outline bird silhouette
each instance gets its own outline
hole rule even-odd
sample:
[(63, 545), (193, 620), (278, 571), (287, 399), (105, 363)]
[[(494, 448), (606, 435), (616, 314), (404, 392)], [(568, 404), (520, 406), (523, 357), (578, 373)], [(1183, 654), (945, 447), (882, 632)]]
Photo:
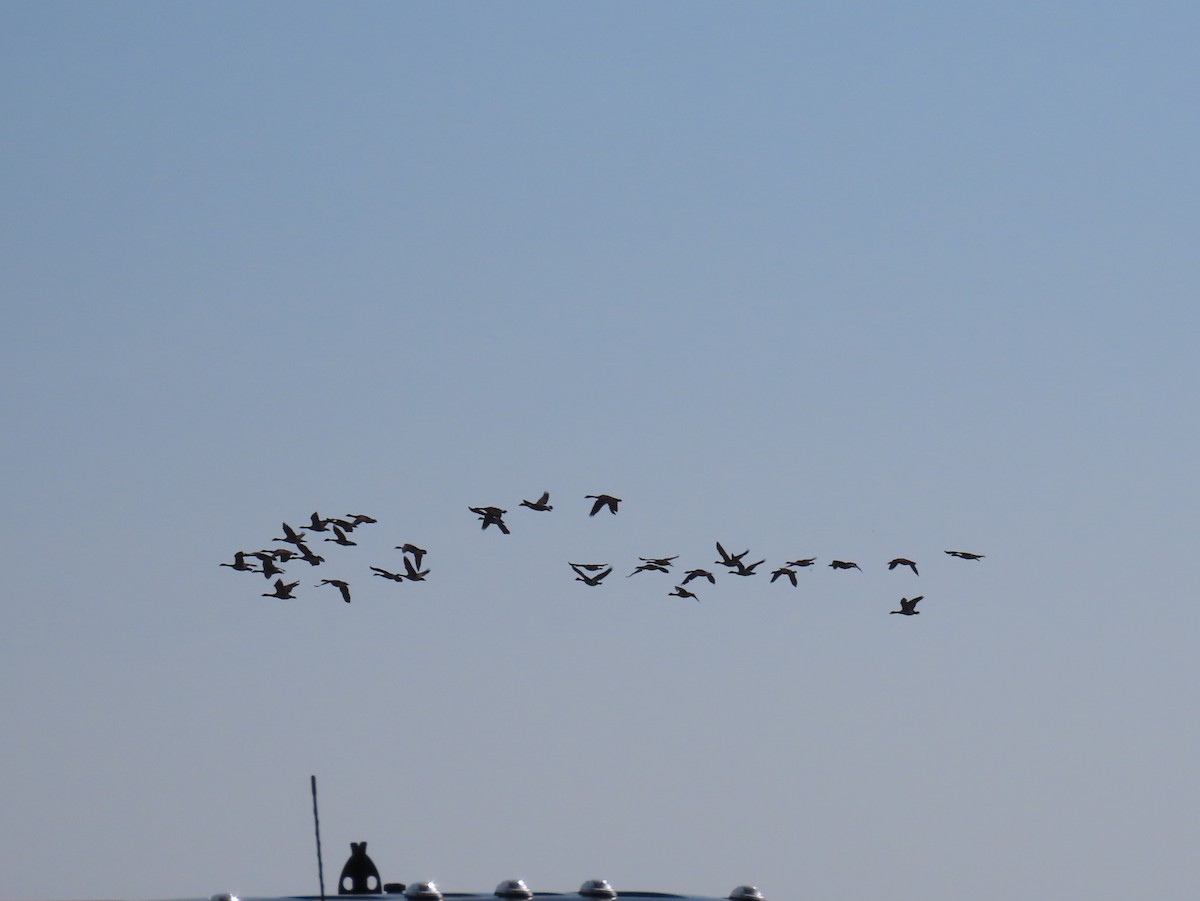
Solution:
[(589, 586), (595, 586), (600, 584), (612, 571), (611, 567), (604, 568), (593, 575), (589, 575), (586, 570), (578, 567), (574, 564), (570, 564), (576, 575), (576, 580), (584, 583)]
[(686, 572), (681, 584), (685, 585), (694, 579), (701, 578), (707, 579), (710, 584), (715, 584), (715, 576), (710, 572), (703, 569), (693, 569)]
[(284, 583), (281, 579), (277, 579), (274, 584), (276, 590), (272, 593), (264, 593), (260, 596), (267, 597), (272, 597), (282, 599), (292, 599), (295, 597), (290, 593), (301, 583), (297, 581), (289, 583)]
[(429, 569), (419, 570), (414, 566), (412, 561), (408, 557), (404, 557), (404, 563), (406, 572), (405, 576), (408, 580), (415, 581), (423, 581), (429, 573)]
[(406, 543), (403, 545), (394, 547), (399, 549), (406, 554), (411, 554), (414, 559), (414, 565), (418, 568), (420, 568), (423, 557), (427, 552), (426, 550), (410, 543)]
[(790, 567), (796, 567), (801, 568), (810, 567), (815, 564), (816, 558), (814, 557), (810, 557), (791, 561), (787, 561), (786, 565)]
[(304, 534), (302, 530), (298, 532), (285, 522), (281, 524), (284, 532), (284, 537), (275, 537), (270, 540), (274, 541), (280, 541), (298, 546), (303, 543)]
[(732, 570), (733, 574), (741, 576), (750, 576), (755, 574), (754, 571), (758, 566), (765, 562), (765, 560), (760, 560), (752, 564), (745, 565), (737, 558), (736, 565)]
[(591, 563), (579, 563), (569, 562), (569, 564), (572, 568), (592, 571), (596, 571), (604, 568), (608, 566), (608, 564)]
[(966, 560), (978, 560), (983, 559), (986, 555), (963, 551), (953, 550), (946, 550), (944, 553), (948, 555)]
[(519, 504), (536, 511), (551, 511), (554, 507), (548, 503), (549, 499), (549, 492), (545, 491), (537, 501), (522, 500)]
[(258, 572), (259, 570), (246, 561), (247, 553), (243, 551), (237, 551), (234, 555), (234, 563), (220, 563), (219, 566), (228, 567), (240, 572)]
[(789, 579), (794, 588), (798, 584), (795, 570), (788, 567), (782, 567), (773, 571), (770, 580), (772, 583), (781, 577), (785, 577)]
[(346, 581), (338, 579), (323, 579), (318, 583), (317, 588), (321, 585), (332, 585), (338, 588), (345, 603), (350, 603), (351, 601), (349, 586)]
[(891, 614), (912, 615), (919, 615), (920, 611), (915, 609), (918, 602), (923, 599), (923, 596), (919, 596), (912, 599), (902, 598), (900, 601), (900, 610), (889, 611)]
[(626, 577), (631, 577), (639, 572), (652, 571), (667, 573), (669, 572), (669, 567), (655, 562), (648, 562), (639, 565)]
[(597, 496), (591, 495), (584, 496), (585, 498), (595, 500), (588, 516), (595, 516), (602, 509), (607, 506), (610, 512), (615, 515), (621, 499), (606, 494), (602, 494)]
[(373, 571), (373, 575), (398, 582), (402, 582), (405, 580), (405, 576), (388, 570), (373, 566), (368, 567)]
[(300, 552), (301, 558), (312, 566), (318, 565), (324, 561), (324, 558), (315, 554), (305, 543), (301, 542), (297, 546)]
[(283, 573), (283, 569), (275, 564), (275, 556), (269, 552), (262, 551), (252, 554), (261, 561), (262, 565), (261, 571), (265, 578), (269, 579), (273, 576)]
[(347, 514), (354, 526), (365, 524), (373, 524), (377, 523), (377, 519), (364, 514)]
[(674, 560), (677, 559), (678, 555), (667, 557), (651, 558), (639, 557), (639, 560), (644, 562), (657, 564), (657, 565), (669, 568)]
[(504, 522), (503, 517), (507, 512), (506, 510), (492, 506), (487, 506), (483, 507), (469, 507), (468, 509), (477, 514), (480, 518), (482, 522), (481, 529), (485, 529), (490, 525), (495, 525), (505, 534), (510, 534), (510, 531)]
[(899, 566), (906, 566), (910, 568), (915, 575), (919, 575), (916, 563), (909, 559), (901, 557), (897, 557), (888, 562), (888, 569), (892, 570)]
[(857, 563), (847, 561), (835, 560), (829, 564), (830, 567), (835, 569), (844, 570), (852, 568), (861, 570)]
[(716, 548), (720, 557), (715, 563), (731, 568), (736, 568), (740, 563), (741, 559), (749, 553), (749, 549), (735, 555), (728, 554), (719, 541), (716, 544)]
[(342, 546), (356, 546), (358, 543), (352, 540), (347, 537), (344, 530), (335, 523), (332, 527), (335, 538), (325, 538), (324, 541), (335, 543)]
[(311, 523), (304, 528), (313, 531), (326, 531), (330, 521), (320, 517), (318, 513), (314, 511), (311, 515)]
[(699, 602), (698, 596), (693, 592), (681, 585), (676, 585), (673, 591), (669, 592), (669, 596), (677, 596), (683, 598), (691, 598)]

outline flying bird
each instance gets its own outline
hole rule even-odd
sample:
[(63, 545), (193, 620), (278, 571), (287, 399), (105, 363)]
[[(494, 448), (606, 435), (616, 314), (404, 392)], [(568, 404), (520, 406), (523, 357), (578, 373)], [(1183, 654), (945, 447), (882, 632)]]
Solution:
[(576, 574), (576, 580), (584, 583), (589, 586), (596, 586), (612, 572), (612, 568), (610, 567), (601, 570), (594, 575), (589, 575), (586, 571), (576, 567), (571, 563), (573, 569)]
[(324, 558), (312, 552), (310, 548), (302, 542), (297, 545), (301, 558), (307, 562), (312, 566), (318, 565), (324, 561)]
[(788, 567), (782, 567), (773, 571), (770, 580), (772, 583), (781, 577), (786, 577), (791, 583), (793, 587), (797, 587), (797, 578), (795, 570)]
[(750, 576), (754, 574), (755, 568), (765, 562), (765, 559), (746, 565), (742, 563), (740, 559), (736, 559), (736, 567), (732, 569), (733, 574), (741, 576)]
[(816, 558), (814, 557), (792, 560), (787, 562), (786, 566), (803, 568), (812, 566), (815, 564)]
[(668, 557), (652, 558), (639, 557), (639, 560), (649, 563), (653, 563), (665, 567), (670, 567), (673, 560), (677, 559), (678, 555)]
[(414, 566), (412, 561), (408, 557), (404, 557), (404, 563), (406, 572), (405, 576), (408, 580), (415, 581), (423, 581), (429, 573), (429, 569), (419, 570)]
[(891, 560), (888, 564), (888, 569), (892, 570), (899, 566), (906, 566), (910, 568), (915, 575), (919, 575), (916, 563), (908, 558), (898, 557)]
[(411, 554), (414, 559), (414, 565), (418, 568), (420, 568), (423, 557), (427, 552), (426, 550), (410, 543), (405, 543), (404, 545), (395, 547), (395, 549), (399, 549), (406, 554)]
[(320, 517), (318, 513), (314, 511), (311, 515), (311, 523), (304, 528), (313, 531), (326, 531), (330, 520), (325, 519)]
[(302, 530), (298, 532), (285, 522), (281, 524), (284, 532), (284, 537), (277, 537), (270, 539), (273, 541), (280, 541), (298, 546), (303, 543), (304, 534)]
[(265, 578), (269, 579), (273, 576), (283, 573), (283, 569), (275, 564), (276, 559), (273, 553), (264, 551), (260, 551), (252, 554), (261, 561), (262, 565), (261, 571)]
[(716, 544), (716, 548), (721, 559), (713, 562), (731, 568), (736, 568), (740, 563), (741, 559), (749, 553), (749, 549), (735, 555), (728, 554), (719, 541)]
[(546, 490), (537, 501), (521, 500), (520, 505), (524, 506), (536, 511), (551, 511), (554, 507), (548, 503), (549, 499), (549, 494)]
[(262, 593), (262, 597), (272, 597), (282, 599), (295, 599), (291, 592), (301, 583), (297, 581), (289, 583), (284, 583), (281, 579), (277, 579), (274, 584), (276, 590), (272, 593)]
[(510, 534), (510, 531), (504, 522), (502, 517), (507, 511), (498, 507), (490, 506), (484, 507), (469, 507), (468, 509), (477, 514), (480, 518), (482, 522), (481, 529), (485, 529), (490, 525), (496, 525), (505, 534)]
[(912, 615), (919, 615), (920, 611), (915, 609), (918, 602), (923, 599), (923, 596), (919, 596), (912, 599), (902, 598), (900, 601), (900, 610), (889, 611), (891, 614)]
[(219, 566), (232, 568), (240, 572), (259, 572), (252, 565), (245, 560), (247, 553), (243, 551), (237, 551), (234, 555), (234, 563), (220, 563)]
[(944, 553), (948, 555), (966, 560), (979, 560), (985, 557), (985, 555), (970, 552), (954, 550), (946, 550)]
[(347, 514), (355, 527), (362, 524), (372, 524), (377, 523), (377, 519), (364, 514)]
[(591, 563), (579, 563), (569, 562), (569, 564), (572, 568), (593, 571), (593, 572), (604, 568), (608, 566), (608, 564)]
[(828, 565), (832, 568), (843, 570), (852, 568), (861, 570), (857, 563), (846, 561), (834, 560)]
[(683, 598), (691, 598), (699, 601), (698, 595), (681, 585), (676, 585), (673, 591), (669, 593), (669, 596), (677, 596)]
[(368, 567), (373, 571), (373, 575), (398, 582), (402, 582), (406, 579), (404, 575), (373, 566)]
[(654, 562), (648, 562), (639, 565), (626, 577), (630, 577), (638, 572), (649, 571), (654, 571), (666, 573), (670, 571), (667, 566)]
[(703, 569), (693, 569), (686, 572), (681, 584), (686, 585), (691, 581), (698, 578), (703, 578), (708, 580), (710, 584), (715, 584), (715, 578), (711, 572)]
[(615, 515), (621, 499), (606, 494), (602, 494), (597, 496), (589, 495), (584, 497), (595, 501), (588, 516), (594, 516), (602, 509), (607, 506), (610, 512)]
[(344, 530), (336, 524), (332, 526), (335, 537), (322, 539), (325, 541), (332, 542), (342, 546), (356, 546), (358, 543), (352, 540), (347, 537)]
[(338, 588), (345, 603), (350, 603), (351, 601), (349, 586), (346, 581), (338, 579), (323, 579), (316, 587), (323, 585), (332, 585)]

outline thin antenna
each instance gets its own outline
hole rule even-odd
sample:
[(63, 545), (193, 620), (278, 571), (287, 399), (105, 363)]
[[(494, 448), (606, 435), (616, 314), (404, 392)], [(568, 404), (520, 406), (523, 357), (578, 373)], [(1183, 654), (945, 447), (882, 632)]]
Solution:
[(324, 884), (318, 809), (317, 798), (317, 785), (315, 775), (311, 775), (311, 792), (312, 794), (318, 868), (321, 901), (325, 901), (325, 889)]

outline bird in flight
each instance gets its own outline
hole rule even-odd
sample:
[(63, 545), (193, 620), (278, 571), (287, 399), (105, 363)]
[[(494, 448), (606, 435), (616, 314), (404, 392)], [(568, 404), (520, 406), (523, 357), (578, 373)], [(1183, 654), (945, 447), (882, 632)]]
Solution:
[(791, 583), (793, 587), (797, 587), (797, 577), (794, 569), (787, 567), (782, 567), (773, 571), (770, 580), (772, 583), (781, 577), (786, 577)]
[(312, 566), (318, 565), (324, 561), (324, 558), (312, 552), (310, 548), (301, 541), (297, 546), (300, 552), (300, 557)]
[(621, 499), (606, 494), (602, 494), (597, 496), (589, 495), (584, 497), (595, 501), (588, 516), (594, 516), (602, 509), (607, 506), (610, 512), (615, 515), (617, 511)]
[(608, 564), (592, 563), (579, 563), (569, 562), (570, 566), (575, 569), (581, 569), (595, 572), (608, 566)]
[(715, 584), (715, 578), (711, 572), (703, 569), (693, 569), (686, 572), (681, 584), (686, 585), (691, 581), (698, 578), (703, 578), (708, 580), (710, 584)]
[(419, 570), (414, 566), (412, 561), (408, 557), (404, 557), (404, 563), (406, 572), (405, 576), (408, 580), (415, 581), (423, 581), (429, 573), (429, 569)]
[(944, 553), (948, 555), (966, 560), (979, 560), (985, 557), (985, 555), (970, 552), (955, 550), (946, 550)]
[(333, 542), (342, 546), (356, 546), (358, 543), (348, 538), (342, 528), (333, 523), (332, 527), (335, 537), (322, 539), (326, 542)]
[(596, 586), (613, 571), (611, 567), (603, 568), (593, 575), (589, 575), (588, 572), (592, 565), (589, 565), (586, 569), (575, 564), (570, 564), (573, 570), (576, 574), (576, 580), (583, 582), (589, 586)]
[(245, 560), (247, 553), (243, 551), (237, 551), (234, 555), (234, 563), (220, 563), (219, 566), (232, 568), (240, 572), (259, 572), (254, 567)]
[(754, 574), (755, 568), (765, 562), (765, 558), (752, 564), (743, 564), (739, 557), (736, 561), (736, 567), (732, 569), (733, 574), (741, 576), (750, 576)]
[(653, 563), (665, 567), (670, 567), (673, 560), (677, 559), (678, 555), (668, 557), (652, 558), (639, 557), (639, 560), (649, 563)]
[(888, 562), (888, 569), (892, 570), (899, 566), (906, 566), (910, 568), (915, 575), (919, 575), (916, 563), (909, 559), (901, 557), (897, 557)]
[(338, 588), (345, 603), (350, 603), (351, 599), (348, 582), (338, 579), (324, 579), (315, 587), (320, 587), (320, 585), (332, 585)]
[(347, 514), (354, 526), (357, 526), (363, 524), (373, 524), (377, 523), (377, 519), (365, 514)]
[(835, 560), (828, 565), (832, 568), (841, 570), (853, 568), (861, 570), (857, 563), (847, 561)]
[(477, 514), (480, 518), (482, 522), (481, 529), (485, 529), (490, 525), (496, 525), (505, 534), (510, 534), (510, 531), (504, 522), (502, 517), (507, 511), (498, 507), (490, 506), (483, 507), (469, 507), (468, 509)]
[(298, 546), (302, 544), (304, 535), (303, 530), (298, 532), (285, 522), (281, 524), (284, 532), (284, 537), (277, 537), (270, 539), (273, 541), (280, 541), (293, 544)]
[(373, 575), (398, 582), (403, 582), (405, 579), (405, 575), (396, 573), (374, 566), (369, 567), (373, 571)]
[(787, 566), (803, 568), (813, 566), (817, 558), (813, 557), (808, 558), (804, 558), (791, 561), (787, 561)]
[(719, 541), (715, 545), (721, 559), (713, 562), (731, 568), (736, 568), (740, 563), (741, 559), (749, 553), (749, 549), (735, 555), (728, 554)]
[(275, 592), (271, 593), (261, 593), (265, 597), (272, 597), (282, 599), (292, 599), (295, 597), (290, 593), (301, 583), (297, 581), (289, 583), (285, 583), (280, 579), (275, 580)]
[(326, 531), (330, 520), (321, 518), (318, 513), (314, 511), (311, 515), (311, 521), (305, 528), (312, 531)]
[(405, 543), (404, 545), (395, 547), (394, 549), (400, 549), (403, 553), (412, 555), (414, 559), (414, 565), (418, 568), (420, 568), (423, 557), (428, 551), (411, 543)]
[(546, 490), (537, 501), (522, 500), (519, 504), (536, 511), (550, 511), (554, 508), (549, 503), (549, 494)]
[(643, 571), (654, 571), (666, 573), (669, 572), (668, 566), (655, 562), (645, 562), (636, 567), (634, 571), (630, 573), (628, 577)]
[(265, 578), (269, 579), (273, 576), (278, 575), (283, 573), (283, 569), (276, 565), (276, 557), (272, 552), (266, 551), (260, 551), (252, 554), (261, 561), (262, 565), (261, 571)]
[(912, 599), (902, 598), (900, 601), (900, 610), (889, 611), (891, 614), (912, 615), (919, 615), (920, 611), (915, 609), (918, 602), (923, 599), (923, 596), (919, 596)]
[(681, 585), (676, 585), (673, 591), (669, 593), (669, 596), (677, 596), (683, 598), (691, 598), (699, 602), (698, 596), (693, 592)]

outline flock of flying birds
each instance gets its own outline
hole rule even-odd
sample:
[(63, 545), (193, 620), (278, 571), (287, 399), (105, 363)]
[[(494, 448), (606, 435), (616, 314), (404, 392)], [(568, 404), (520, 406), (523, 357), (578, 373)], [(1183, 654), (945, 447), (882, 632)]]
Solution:
[[(376, 519), (364, 514), (325, 518), (313, 511), (308, 523), (297, 529), (283, 522), (283, 535), (270, 540), (287, 546), (254, 551), (236, 551), (233, 562), (218, 564), (240, 572), (260, 573), (268, 580), (275, 576), (274, 592), (262, 592), (262, 597), (292, 599), (302, 580), (284, 582), (282, 565), (297, 560), (315, 567), (326, 560), (309, 546), (314, 540), (309, 533), (329, 533), (320, 540), (344, 547), (358, 544), (348, 536), (360, 526), (377, 523)], [(431, 570), (421, 568), (427, 550), (411, 543), (394, 546), (402, 552), (403, 573), (370, 565), (373, 576), (397, 582), (425, 580)], [(718, 540), (716, 547), (718, 558), (712, 562), (732, 575), (747, 577), (755, 575), (766, 558), (747, 564), (748, 550), (730, 554)], [(612, 564), (567, 562), (578, 581), (589, 587), (599, 586), (613, 571)], [(699, 600), (697, 594), (686, 586), (701, 579), (715, 585), (716, 576), (707, 568), (694, 568), (685, 571), (668, 596)], [(469, 506), (468, 510), (477, 516), (483, 530), (494, 526), (503, 534), (511, 534), (504, 517), (509, 511), (495, 506)], [(770, 583), (783, 579), (798, 587), (798, 571), (816, 565), (816, 557), (791, 559), (770, 572)], [(671, 574), (675, 557), (639, 557), (639, 563), (627, 577), (646, 572)], [(606, 494), (584, 496), (592, 502), (589, 517), (606, 509), (615, 516), (622, 499)], [(321, 579), (314, 587), (329, 586), (336, 587), (345, 603), (351, 602), (350, 584), (342, 579)], [(888, 612), (908, 616), (920, 614), (916, 607), (924, 596), (900, 598), (900, 609)], [(537, 512), (553, 511), (547, 491), (536, 500), (521, 500), (521, 506)], [(887, 562), (887, 569), (907, 568), (919, 576), (917, 563), (905, 557), (896, 557)], [(985, 555), (961, 550), (945, 550), (945, 555), (974, 562), (983, 559)], [(834, 570), (863, 570), (856, 561), (834, 559), (827, 565)]]

